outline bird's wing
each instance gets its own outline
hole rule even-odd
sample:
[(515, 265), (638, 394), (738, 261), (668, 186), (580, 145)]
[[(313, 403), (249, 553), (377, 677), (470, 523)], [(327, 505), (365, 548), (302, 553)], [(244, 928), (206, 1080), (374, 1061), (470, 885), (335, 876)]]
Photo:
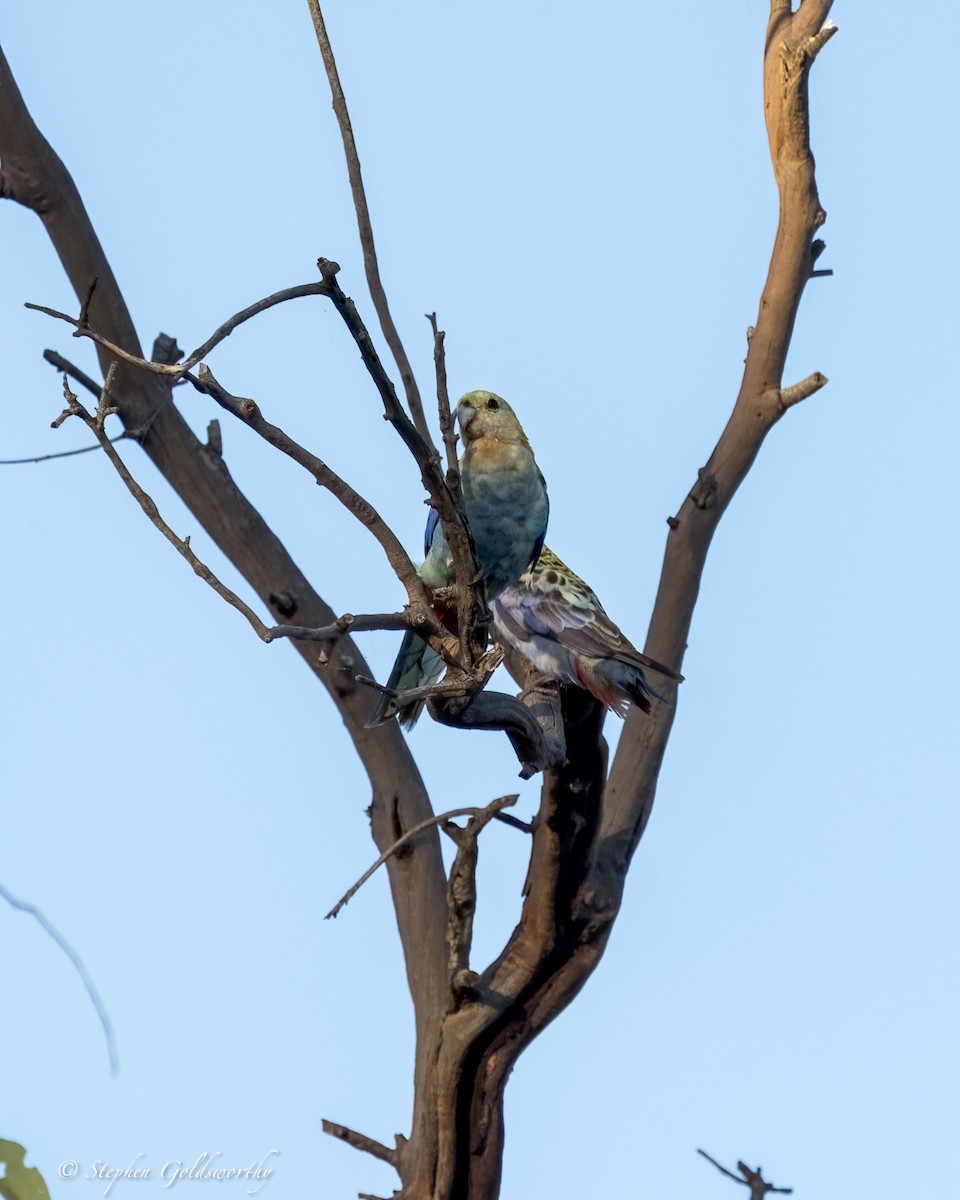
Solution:
[(439, 514), (437, 510), (431, 506), (428, 511), (428, 515), (424, 535), (424, 556), (429, 555), (435, 532), (437, 528), (439, 520)]
[(543, 549), (549, 518), (549, 495), (546, 489), (546, 483), (543, 475), (538, 467), (537, 475), (543, 488), (543, 495), (545, 506), (544, 516), (542, 529), (536, 541), (531, 559), (528, 567), (533, 568), (536, 564), (540, 556)]
[[(648, 668), (675, 680), (683, 679), (678, 673), (639, 651), (608, 616), (593, 589), (551, 556), (541, 559), (536, 568), (524, 576), (522, 583), (506, 591), (497, 603), (498, 615), (509, 632), (522, 642), (538, 635), (558, 642), (575, 654), (602, 659), (614, 658), (633, 667)], [(557, 562), (559, 570), (553, 567), (552, 562)]]

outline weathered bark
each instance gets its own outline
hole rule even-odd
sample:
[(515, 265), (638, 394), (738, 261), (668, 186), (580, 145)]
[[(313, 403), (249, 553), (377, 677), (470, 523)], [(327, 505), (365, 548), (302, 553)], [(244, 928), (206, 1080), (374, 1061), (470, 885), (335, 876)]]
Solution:
[[(126, 430), (136, 431), (144, 451), (215, 542), (279, 620), (317, 627), (331, 623), (337, 615), (312, 587), (280, 541), (233, 480), (222, 457), (198, 440), (175, 406), (169, 384), (160, 376), (119, 363), (113, 397)], [(79, 301), (85, 302), (94, 278), (97, 282), (87, 310), (90, 326), (130, 353), (141, 355), (140, 342), (118, 284), (69, 173), (32, 120), (6, 60), (0, 50), (0, 196), (22, 203), (40, 216)], [(329, 664), (319, 667), (317, 647), (309, 642), (293, 643), (336, 703), (372, 786), (371, 822), (374, 839), (383, 851), (401, 834), (433, 814), (421, 777), (396, 723), (370, 731), (363, 727), (373, 708), (372, 694), (354, 681), (357, 674), (370, 674), (353, 640), (344, 638), (331, 647)], [(403, 856), (390, 861), (388, 870), (415, 1009), (417, 1036), (428, 1042), (445, 999), (445, 877), (436, 830), (421, 834)], [(113, 358), (98, 345), (99, 362), (105, 377)]]
[[(469, 969), (478, 820), (456, 835), (460, 849), (448, 883), (435, 828), (426, 829), (386, 861), (416, 1017), (415, 1100), (410, 1136), (390, 1148), (330, 1122), (327, 1131), (395, 1165), (406, 1200), (494, 1200), (499, 1192), (503, 1142), (503, 1097), (507, 1079), (522, 1050), (575, 997), (601, 959), (620, 906), (629, 864), (649, 818), (661, 764), (675, 715), (676, 686), (668, 684), (650, 716), (632, 710), (608, 777), (602, 710), (585, 694), (571, 690), (561, 696), (567, 763), (545, 777), (520, 922), (499, 957), (480, 973)], [(771, 0), (764, 61), (764, 98), (769, 144), (780, 197), (780, 219), (755, 329), (751, 331), (741, 388), (726, 429), (670, 525), (660, 583), (645, 648), (657, 660), (680, 667), (710, 543), (718, 523), (770, 431), (787, 409), (827, 382), (819, 375), (784, 389), (782, 376), (797, 310), (819, 248), (813, 237), (826, 216), (819, 204), (810, 145), (807, 91), (810, 66), (834, 29), (823, 27), (833, 0), (803, 0), (795, 13), (788, 0)], [(200, 444), (174, 406), (166, 380), (120, 364), (116, 391), (123, 421), (203, 526), (279, 619), (307, 626), (329, 626), (335, 617), (252, 506), (237, 490), (218, 451)], [(26, 204), (41, 216), (81, 302), (97, 277), (88, 323), (123, 348), (140, 353), (131, 317), (66, 169), (36, 129), (0, 54), (0, 194)], [(329, 666), (317, 668), (315, 645), (300, 642), (297, 649), (330, 691), (374, 788), (371, 821), (376, 844), (384, 853), (406, 832), (433, 815), (419, 774), (395, 723), (370, 731), (363, 728), (373, 701), (353, 680), (365, 665), (353, 641), (345, 637), (332, 646)], [(538, 698), (516, 728), (521, 739), (536, 744), (536, 727), (555, 724), (555, 700)], [(357, 159), (350, 180), (363, 199)], [(424, 426), (418, 398), (413, 408), (418, 431)], [(372, 238), (364, 199), (361, 227)], [(349, 122), (341, 91), (337, 118)], [(349, 160), (357, 155), (351, 134), (345, 141)], [(482, 696), (475, 714), (497, 706)], [(99, 349), (104, 374), (112, 357)], [(322, 35), (329, 72), (333, 61)]]
[[(587, 715), (575, 723), (564, 713), (570, 767), (546, 777), (521, 922), (500, 958), (482, 974), (477, 995), (445, 1018), (436, 1073), (427, 1076), (435, 1093), (437, 1168), (433, 1175), (423, 1157), (426, 1147), (409, 1147), (399, 1163), (406, 1198), (490, 1200), (498, 1195), (503, 1133), (503, 1093), (508, 1076), (523, 1049), (575, 997), (601, 959), (621, 903), (627, 870), (650, 815), (659, 773), (676, 710), (676, 685), (666, 686), (667, 704), (656, 704), (651, 717), (632, 709), (607, 781), (599, 721)], [(789, 407), (827, 383), (819, 374), (786, 390), (782, 377), (797, 311), (817, 253), (813, 237), (826, 218), (818, 199), (810, 142), (807, 89), (810, 66), (834, 28), (822, 31), (832, 0), (806, 0), (796, 12), (773, 0), (764, 59), (764, 99), (771, 154), (780, 197), (779, 224), (756, 326), (751, 332), (741, 388), (730, 419), (714, 451), (670, 525), (660, 584), (644, 650), (653, 657), (676, 667), (681, 665), (707, 553), (718, 523), (759, 452), (767, 434)]]

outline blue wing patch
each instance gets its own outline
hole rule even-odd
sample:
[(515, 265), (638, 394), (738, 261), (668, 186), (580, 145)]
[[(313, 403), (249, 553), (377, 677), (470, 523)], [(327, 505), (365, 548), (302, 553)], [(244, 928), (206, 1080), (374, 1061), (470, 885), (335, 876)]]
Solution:
[[(534, 567), (539, 559), (543, 548), (549, 515), (549, 497), (545, 489), (544, 494), (544, 500), (546, 508), (543, 531), (541, 533), (535, 544), (532, 558), (529, 565)], [(540, 473), (540, 480), (543, 481), (543, 477)]]
[(430, 551), (435, 532), (439, 521), (439, 515), (437, 510), (431, 507), (428, 513), (424, 537), (424, 557), (428, 556)]

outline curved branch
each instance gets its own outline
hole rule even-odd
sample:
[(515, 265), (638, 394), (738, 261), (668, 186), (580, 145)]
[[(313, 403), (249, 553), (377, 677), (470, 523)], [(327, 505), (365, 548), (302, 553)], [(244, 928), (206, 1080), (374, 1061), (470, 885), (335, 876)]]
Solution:
[(546, 738), (535, 715), (521, 701), (505, 693), (477, 690), (481, 683), (471, 688), (467, 679), (465, 688), (452, 691), (441, 684), (434, 687), (427, 705), (433, 719), (452, 728), (498, 730), (505, 732), (521, 765), (520, 777), (526, 780), (563, 762), (563, 746)]
[[(715, 449), (670, 526), (660, 583), (646, 642), (646, 652), (662, 661), (681, 663), (710, 543), (719, 521), (753, 463), (768, 432), (790, 407), (827, 383), (819, 371), (792, 388), (782, 389), (783, 371), (801, 298), (820, 247), (815, 248), (815, 234), (826, 218), (817, 191), (809, 128), (808, 77), (816, 53), (809, 39), (823, 24), (833, 0), (806, 0), (795, 14), (776, 2), (771, 5), (763, 72), (766, 119), (771, 158), (780, 198), (779, 223), (755, 327), (750, 337), (740, 391), (732, 414)], [(614, 763), (604, 804), (604, 854), (610, 854), (608, 877), (624, 871), (648, 819), (658, 773), (675, 710), (658, 710), (652, 722), (632, 711)]]
[(326, 915), (325, 920), (335, 919), (343, 908), (379, 868), (418, 834), (432, 827), (442, 825), (456, 817), (465, 815), (475, 818), (485, 818), (478, 830), (504, 808), (512, 805), (520, 798), (516, 794), (499, 798), (484, 808), (474, 806), (460, 807), (428, 818), (404, 834), (381, 854), (377, 860), (348, 890)]
[(130, 365), (176, 381), (192, 369), (240, 325), (272, 307), (290, 300), (308, 296), (329, 294), (329, 284), (324, 280), (317, 282), (293, 286), (256, 301), (223, 322), (205, 342), (180, 363), (167, 363), (145, 358), (140, 355), (129, 352), (90, 326), (86, 304), (78, 318), (40, 304), (26, 302), (24, 306), (28, 309), (39, 312), (72, 325), (75, 330), (74, 336), (89, 338), (116, 357)]
[(110, 1017), (87, 967), (78, 953), (69, 942), (52, 923), (41, 909), (32, 903), (20, 900), (0, 882), (0, 897), (11, 907), (34, 917), (48, 935), (68, 958), (80, 978), (97, 1015), (106, 1041), (112, 1076), (118, 1075), (119, 1065), (115, 1035)]

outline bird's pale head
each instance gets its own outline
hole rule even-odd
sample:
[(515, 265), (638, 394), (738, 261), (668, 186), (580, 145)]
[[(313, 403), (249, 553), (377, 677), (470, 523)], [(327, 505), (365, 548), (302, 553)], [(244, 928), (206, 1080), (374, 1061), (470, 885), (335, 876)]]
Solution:
[(509, 404), (501, 397), (489, 391), (478, 390), (466, 393), (460, 400), (457, 409), (457, 418), (464, 444), (468, 446), (482, 438), (508, 443), (529, 444), (519, 421)]

